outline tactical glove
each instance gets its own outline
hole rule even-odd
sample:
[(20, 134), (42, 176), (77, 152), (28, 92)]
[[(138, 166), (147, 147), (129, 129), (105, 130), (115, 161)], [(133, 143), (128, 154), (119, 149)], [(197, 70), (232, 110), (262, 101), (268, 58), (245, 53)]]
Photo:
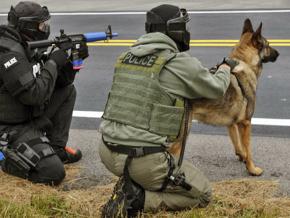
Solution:
[(76, 75), (78, 71), (79, 70), (73, 70), (72, 64), (71, 62), (67, 62), (62, 68), (58, 70), (58, 75), (55, 86), (56, 88), (60, 88), (64, 87), (73, 83)]
[(230, 71), (232, 71), (235, 67), (236, 66), (240, 63), (239, 62), (228, 57), (225, 57), (221, 63), (217, 65), (217, 69), (218, 68), (223, 64), (225, 64), (229, 66), (230, 67)]
[(215, 74), (218, 68), (216, 67), (218, 66), (214, 66), (214, 67), (209, 68), (209, 72), (212, 74)]
[(80, 58), (84, 60), (85, 59), (89, 56), (88, 47), (86, 43), (87, 42), (83, 42), (83, 40), (80, 44), (79, 55)]
[(58, 69), (61, 69), (65, 64), (66, 66), (67, 60), (67, 53), (63, 50), (59, 49), (61, 50), (54, 51), (50, 56), (49, 59), (53, 60), (56, 64)]

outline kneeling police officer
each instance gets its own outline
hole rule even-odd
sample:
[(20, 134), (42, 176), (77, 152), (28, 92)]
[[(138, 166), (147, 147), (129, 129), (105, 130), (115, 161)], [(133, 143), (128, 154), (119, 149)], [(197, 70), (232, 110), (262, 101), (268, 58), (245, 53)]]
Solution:
[(112, 196), (102, 209), (102, 217), (134, 217), (141, 211), (155, 211), (160, 209), (179, 210), (195, 207), (204, 207), (208, 205), (211, 195), (211, 188), (208, 179), (188, 161), (182, 161), (183, 153), (179, 155), (169, 152), (174, 146), (176, 142), (182, 141), (183, 152), (187, 135), (186, 126), (190, 119), (190, 105), (189, 100), (199, 98), (217, 99), (222, 97), (228, 88), (230, 81), (230, 70), (238, 63), (227, 58), (218, 66), (214, 75), (197, 60), (185, 52), (189, 50), (190, 34), (185, 27), (190, 18), (185, 10), (172, 5), (160, 5), (147, 12), (147, 18), (145, 26), (147, 34), (141, 36), (131, 48), (120, 55), (115, 66), (114, 78), (100, 127), (103, 140), (100, 145), (99, 151), (101, 159), (107, 169), (116, 175), (121, 177), (116, 185)]
[[(73, 84), (74, 79), (77, 72), (73, 68), (66, 51), (60, 49), (54, 52), (47, 58), (40, 58), (39, 55), (34, 55), (28, 50), (26, 42), (31, 41), (43, 40), (48, 38), (50, 34), (50, 28), (49, 24), (50, 14), (46, 6), (42, 7), (38, 4), (33, 2), (24, 1), (11, 8), (8, 14), (8, 25), (4, 25), (0, 26), (0, 140), (1, 146), (6, 146), (5, 159), (2, 163), (2, 170), (7, 173), (23, 178), (25, 178), (33, 182), (54, 185), (59, 184), (65, 176), (65, 172), (63, 163), (72, 163), (80, 160), (82, 155), (80, 150), (75, 151), (66, 146), (68, 139), (73, 110), (76, 98), (76, 90)], [(83, 59), (88, 57), (88, 50), (86, 45), (82, 45), (81, 54)]]

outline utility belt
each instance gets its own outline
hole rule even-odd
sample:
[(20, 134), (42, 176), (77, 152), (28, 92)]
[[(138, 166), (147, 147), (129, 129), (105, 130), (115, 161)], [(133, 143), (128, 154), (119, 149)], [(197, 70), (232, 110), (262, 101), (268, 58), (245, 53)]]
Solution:
[[(149, 146), (143, 147), (135, 147), (131, 146), (119, 145), (112, 144), (107, 142), (102, 138), (103, 142), (110, 151), (114, 152), (128, 155), (125, 162), (124, 171), (124, 177), (125, 181), (131, 180), (129, 173), (128, 167), (130, 164), (133, 158), (136, 158), (145, 156), (151, 154), (163, 152), (167, 152), (167, 150), (163, 147), (147, 147)], [(176, 186), (180, 186), (187, 190), (191, 190), (192, 186), (188, 183), (185, 181), (185, 177), (184, 173), (179, 173), (173, 174), (174, 168), (175, 170), (175, 165), (173, 157), (169, 155), (170, 158), (168, 163), (169, 165), (169, 169), (167, 177), (164, 181), (161, 187), (158, 191), (162, 191), (166, 189), (169, 184), (175, 185)]]
[(29, 140), (30, 141), (23, 142), (12, 148), (9, 144), (10, 143), (9, 138), (9, 133), (2, 133), (2, 135), (0, 135), (0, 151), (2, 151), (6, 160), (7, 159), (11, 165), (12, 164), (17, 168), (22, 171), (26, 174), (31, 170), (35, 169), (37, 166), (40, 160), (46, 157), (51, 156), (55, 154), (54, 150), (49, 146), (46, 148), (38, 152), (36, 152), (32, 149), (34, 145), (45, 143), (49, 143), (49, 139), (46, 137), (41, 137)]

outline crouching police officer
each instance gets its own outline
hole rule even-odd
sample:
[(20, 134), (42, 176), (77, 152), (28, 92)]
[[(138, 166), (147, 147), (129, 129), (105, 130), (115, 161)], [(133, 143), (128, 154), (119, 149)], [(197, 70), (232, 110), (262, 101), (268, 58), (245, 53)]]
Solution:
[[(121, 54), (117, 60), (112, 87), (108, 99), (100, 128), (103, 138), (99, 150), (100, 156), (106, 168), (116, 175), (121, 177), (116, 185), (112, 196), (102, 209), (102, 217), (135, 217), (139, 211), (155, 211), (159, 209), (178, 210), (194, 207), (205, 207), (209, 203), (211, 195), (211, 188), (208, 179), (196, 168), (191, 163), (184, 161), (182, 164), (182, 151), (179, 157), (168, 152), (175, 142), (186, 135), (181, 132), (186, 132), (185, 123), (190, 120), (189, 116), (190, 110), (189, 105), (185, 103), (187, 99), (206, 98), (216, 99), (222, 97), (227, 90), (230, 80), (230, 69), (238, 64), (229, 59), (222, 62), (215, 73), (211, 74), (208, 69), (204, 68), (197, 59), (184, 52), (189, 49), (190, 35), (186, 28), (186, 24), (189, 20), (186, 10), (170, 5), (160, 5), (147, 12), (146, 30), (147, 34), (141, 36), (129, 50)], [(185, 146), (185, 136), (182, 140)]]
[[(49, 23), (50, 15), (47, 7), (42, 7), (38, 4), (33, 2), (24, 1), (11, 8), (8, 15), (8, 25), (4, 25), (0, 26), (0, 142), (0, 146), (5, 147), (5, 159), (2, 164), (2, 170), (7, 173), (39, 183), (55, 185), (59, 184), (65, 176), (65, 172), (63, 163), (70, 163), (78, 161), (81, 157), (80, 149), (76, 151), (66, 146), (68, 140), (69, 132), (76, 96), (76, 92), (73, 82), (77, 72), (73, 69), (66, 52), (60, 49), (52, 53), (49, 58), (40, 58), (39, 55), (34, 55), (27, 49), (26, 42), (31, 41), (43, 40), (48, 38), (50, 33), (50, 28)], [(82, 53), (82, 58), (88, 57), (88, 48), (83, 44)]]

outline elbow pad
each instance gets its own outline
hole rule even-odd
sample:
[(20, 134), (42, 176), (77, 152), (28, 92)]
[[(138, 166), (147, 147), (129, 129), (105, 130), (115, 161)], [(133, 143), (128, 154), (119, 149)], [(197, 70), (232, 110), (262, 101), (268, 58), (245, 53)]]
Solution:
[(8, 52), (10, 53), (3, 54), (1, 58), (0, 59), (0, 77), (2, 80), (4, 85), (9, 92), (12, 96), (16, 96), (17, 95), (26, 89), (29, 85), (35, 79), (33, 75), (32, 67), (29, 61), (22, 54), (14, 52)]

